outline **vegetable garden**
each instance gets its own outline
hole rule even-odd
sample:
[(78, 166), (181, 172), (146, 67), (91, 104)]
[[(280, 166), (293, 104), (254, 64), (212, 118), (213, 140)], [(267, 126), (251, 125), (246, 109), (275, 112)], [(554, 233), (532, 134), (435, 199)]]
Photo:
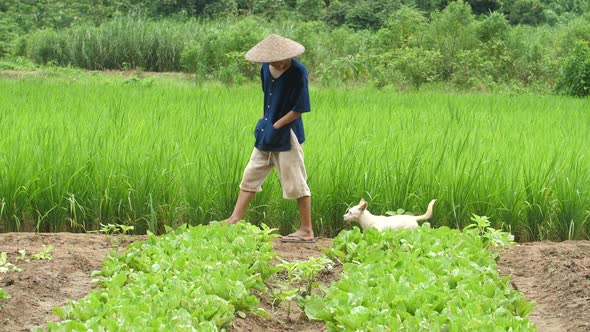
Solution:
[[(321, 239), (316, 245), (280, 244), (273, 238), (296, 227), (297, 207), (280, 198), (278, 179), (270, 177), (242, 223), (232, 226), (214, 222), (230, 215), (241, 174), (251, 148), (253, 119), (258, 118), (259, 85), (229, 87), (140, 74), (122, 79), (102, 74), (59, 70), (0, 80), (0, 155), (0, 229), (36, 233), (0, 233), (0, 330), (46, 329), (52, 331), (120, 330), (169, 331), (327, 330), (332, 331), (435, 331), (588, 329), (581, 317), (590, 312), (587, 303), (590, 220), (590, 163), (583, 147), (590, 124), (585, 113), (586, 100), (552, 96), (420, 93), (361, 88), (312, 90), (313, 110), (304, 120), (309, 138), (304, 145), (314, 203), (314, 226)], [(343, 211), (362, 196), (371, 202), (375, 214), (419, 213), (431, 198), (439, 199), (432, 219), (417, 229), (385, 232), (364, 231), (342, 222)], [(550, 281), (542, 297), (514, 269), (517, 254), (527, 246), (508, 247), (513, 240), (569, 240), (552, 248), (575, 247), (569, 251), (544, 251), (543, 268), (527, 277)], [(553, 290), (566, 278), (571, 292)], [(561, 319), (550, 320), (550, 311), (561, 312)], [(31, 317), (22, 318), (22, 310), (31, 310)], [(53, 233), (46, 232), (73, 231), (87, 234)], [(564, 299), (574, 306), (558, 306)], [(90, 251), (72, 255), (85, 246)]]

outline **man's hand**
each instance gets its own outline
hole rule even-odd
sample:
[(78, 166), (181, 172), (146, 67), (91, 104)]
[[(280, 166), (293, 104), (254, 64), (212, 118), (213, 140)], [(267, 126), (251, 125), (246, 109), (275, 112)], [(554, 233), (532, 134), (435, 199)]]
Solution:
[(295, 120), (301, 116), (301, 113), (293, 111), (289, 111), (287, 114), (273, 124), (273, 128), (278, 129), (282, 128), (283, 126), (287, 125)]

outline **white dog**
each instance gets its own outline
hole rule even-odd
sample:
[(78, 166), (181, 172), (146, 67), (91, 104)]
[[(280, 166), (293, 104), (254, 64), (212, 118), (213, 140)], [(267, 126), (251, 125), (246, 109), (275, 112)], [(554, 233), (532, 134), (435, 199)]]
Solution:
[(418, 227), (418, 221), (427, 220), (432, 216), (433, 207), (437, 199), (433, 199), (429, 204), (425, 214), (418, 216), (405, 215), (385, 216), (376, 216), (371, 214), (367, 209), (367, 202), (362, 198), (359, 204), (348, 209), (347, 213), (343, 216), (345, 221), (358, 221), (360, 224), (362, 229), (364, 230), (370, 227), (373, 227), (380, 231), (388, 229), (397, 229), (401, 228), (408, 229), (412, 229)]

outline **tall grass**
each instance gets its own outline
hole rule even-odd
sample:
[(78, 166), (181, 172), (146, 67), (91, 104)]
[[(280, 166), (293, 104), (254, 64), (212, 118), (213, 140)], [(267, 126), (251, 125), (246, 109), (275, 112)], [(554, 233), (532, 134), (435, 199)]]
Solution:
[(334, 28), (323, 22), (301, 22), (293, 19), (269, 20), (254, 16), (209, 20), (154, 19), (132, 16), (118, 16), (97, 26), (89, 25), (77, 25), (66, 29), (37, 31), (21, 38), (16, 54), (28, 57), (38, 64), (54, 64), (94, 70), (113, 69), (136, 69), (148, 71), (183, 71), (193, 73), (200, 80), (216, 79), (228, 83), (239, 83), (258, 80), (258, 67), (246, 62), (242, 54), (270, 33), (277, 33), (301, 42), (306, 46), (305, 61), (313, 80), (328, 86), (371, 83), (379, 86), (394, 85), (408, 89), (435, 82), (443, 82), (462, 89), (491, 90), (526, 88), (530, 91), (551, 91), (559, 79), (567, 58), (573, 53), (572, 45), (578, 40), (590, 41), (587, 18), (580, 17), (565, 25), (534, 27), (519, 26), (511, 27), (498, 14), (496, 23), (486, 24), (487, 20), (479, 21), (468, 15), (460, 19), (463, 23), (456, 26), (457, 20), (445, 12), (433, 16), (431, 20), (404, 20), (403, 16), (422, 17), (420, 12), (406, 8), (399, 17), (392, 17), (391, 25), (375, 32), (365, 30), (355, 31), (345, 26)]
[(184, 23), (168, 20), (156, 21), (133, 17), (118, 17), (98, 27), (88, 25), (80, 26), (64, 31), (45, 30), (35, 33), (31, 38), (31, 57), (35, 62), (44, 64), (51, 62), (63, 66), (72, 66), (89, 69), (133, 69), (140, 68), (151, 71), (181, 71), (180, 60), (185, 44), (198, 38), (204, 26), (195, 21)]
[[(331, 237), (345, 226), (341, 219), (347, 207), (366, 197), (371, 213), (380, 214), (400, 208), (416, 214), (423, 212), (431, 198), (438, 198), (431, 224), (465, 227), (473, 213), (489, 216), (496, 226), (511, 230), (521, 240), (589, 238), (590, 232), (590, 157), (585, 146), (590, 126), (587, 100), (554, 97), (497, 95), (459, 95), (432, 93), (396, 93), (386, 90), (313, 88), (311, 113), (303, 115), (307, 137), (304, 147), (313, 204), (313, 220), (318, 233)], [(0, 224), (3, 230), (38, 230), (43, 231), (97, 229), (101, 223), (135, 224), (137, 231), (161, 231), (164, 225), (199, 224), (229, 216), (238, 193), (238, 185), (253, 146), (253, 126), (260, 115), (261, 95), (259, 84), (231, 88), (156, 80), (151, 84), (134, 84), (97, 78), (81, 78), (77, 81), (52, 79), (0, 80)], [(287, 232), (298, 225), (297, 203), (283, 200), (277, 175), (266, 180), (262, 193), (257, 194), (245, 219), (253, 223), (263, 222)]]

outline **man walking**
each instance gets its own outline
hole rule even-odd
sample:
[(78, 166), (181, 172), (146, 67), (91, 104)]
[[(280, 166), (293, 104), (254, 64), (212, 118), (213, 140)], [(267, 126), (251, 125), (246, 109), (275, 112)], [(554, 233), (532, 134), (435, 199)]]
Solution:
[(247, 52), (246, 59), (253, 62), (262, 63), (260, 74), (264, 96), (263, 113), (255, 128), (255, 145), (249, 161), (244, 171), (240, 187), (240, 192), (233, 212), (226, 222), (231, 224), (241, 220), (247, 209), (249, 203), (256, 193), (261, 191), (261, 185), (274, 167), (278, 171), (284, 198), (297, 200), (301, 218), (301, 225), (298, 231), (281, 238), (282, 242), (314, 242), (314, 237), (311, 219), (311, 193), (307, 183), (307, 177), (301, 144), (306, 140), (301, 115), (310, 111), (310, 101), (308, 89), (308, 77), (306, 68), (294, 58), (302, 54), (305, 49), (301, 44), (286, 38), (272, 34)]

